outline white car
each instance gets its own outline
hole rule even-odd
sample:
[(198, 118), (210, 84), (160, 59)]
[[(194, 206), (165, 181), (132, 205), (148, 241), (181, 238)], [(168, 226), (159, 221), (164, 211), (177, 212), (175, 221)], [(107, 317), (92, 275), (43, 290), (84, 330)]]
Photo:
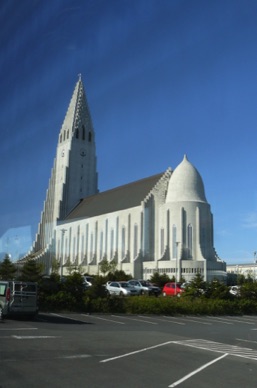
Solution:
[(108, 282), (106, 286), (107, 293), (110, 295), (125, 296), (139, 295), (138, 294), (138, 290), (134, 287), (129, 285), (129, 283), (125, 281), (121, 281), (119, 282), (113, 281), (115, 282)]

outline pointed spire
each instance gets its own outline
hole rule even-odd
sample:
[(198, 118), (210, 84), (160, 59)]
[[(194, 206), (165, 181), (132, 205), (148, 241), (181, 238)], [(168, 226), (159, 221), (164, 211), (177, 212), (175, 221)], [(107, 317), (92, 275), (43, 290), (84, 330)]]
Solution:
[(75, 88), (71, 99), (69, 105), (65, 118), (62, 125), (61, 132), (63, 135), (64, 131), (72, 133), (76, 133), (76, 128), (84, 122), (85, 127), (87, 126), (90, 131), (93, 132), (93, 128), (90, 114), (83, 85), (82, 78), (81, 74), (78, 74), (78, 80), (75, 86)]

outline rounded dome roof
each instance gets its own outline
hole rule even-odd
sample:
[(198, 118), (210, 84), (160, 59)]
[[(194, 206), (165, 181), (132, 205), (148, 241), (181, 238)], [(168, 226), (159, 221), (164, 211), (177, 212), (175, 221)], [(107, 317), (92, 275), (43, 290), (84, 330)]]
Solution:
[(190, 163), (185, 155), (183, 160), (172, 173), (169, 183), (166, 202), (195, 201), (200, 202), (207, 202), (205, 195), (204, 187), (202, 179), (199, 173), (195, 167)]

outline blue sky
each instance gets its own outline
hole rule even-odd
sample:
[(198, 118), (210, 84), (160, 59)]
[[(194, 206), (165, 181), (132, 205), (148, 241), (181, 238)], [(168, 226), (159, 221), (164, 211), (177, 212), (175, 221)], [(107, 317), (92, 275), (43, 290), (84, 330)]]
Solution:
[(253, 254), (257, 249), (257, 184), (256, 180), (257, 164), (257, 0), (251, 0), (22, 0), (0, 0), (1, 39), (0, 44), (0, 128), (1, 132), (0, 153), (1, 157), (0, 176), (0, 252), (15, 241), (29, 243), (21, 235), (31, 230), (33, 237), (40, 217), (56, 150), (58, 135), (79, 73), (82, 74), (96, 134), (99, 181), (99, 189), (102, 191), (176, 167), (187, 153), (189, 161), (197, 167), (204, 181), (206, 194), (214, 216), (214, 244), (218, 255), (229, 263), (253, 261)]

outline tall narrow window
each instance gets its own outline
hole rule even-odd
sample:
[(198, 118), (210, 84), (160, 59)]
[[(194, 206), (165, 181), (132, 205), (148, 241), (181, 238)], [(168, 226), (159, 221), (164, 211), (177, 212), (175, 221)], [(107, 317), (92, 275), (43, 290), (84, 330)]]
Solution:
[(79, 136), (79, 130), (77, 126), (76, 131), (76, 137), (78, 140)]
[(188, 257), (191, 258), (192, 256), (192, 226), (190, 223), (188, 226)]
[(93, 258), (93, 233), (91, 233), (90, 238), (90, 260), (94, 259)]
[(90, 143), (92, 139), (92, 135), (90, 131), (88, 134), (88, 140)]
[(134, 259), (135, 259), (138, 253), (138, 226), (136, 223), (134, 226)]
[(105, 253), (107, 256), (108, 248), (108, 219), (106, 219), (105, 222)]
[(176, 245), (177, 235), (176, 227), (174, 224), (172, 227), (172, 257), (175, 258), (177, 257), (177, 243)]
[(101, 231), (100, 236), (100, 262), (103, 258), (103, 231)]
[(74, 257), (79, 258), (79, 254), (80, 254), (79, 250), (80, 246), (80, 226), (78, 226), (77, 231), (77, 245), (75, 254), (76, 256)]
[(83, 124), (82, 129), (82, 139), (85, 140), (85, 128)]
[(125, 227), (122, 227), (122, 259), (126, 258), (125, 257)]
[(160, 246), (161, 245), (160, 247), (161, 251), (161, 257), (164, 253), (165, 246), (164, 241), (164, 230), (162, 227), (161, 232), (160, 240), (161, 242)]
[(76, 256), (76, 238), (77, 237), (73, 236), (73, 242), (72, 253), (71, 262), (72, 264), (75, 260)]
[(111, 232), (111, 236), (110, 247), (110, 259), (111, 261), (114, 255), (114, 231), (112, 228)]

